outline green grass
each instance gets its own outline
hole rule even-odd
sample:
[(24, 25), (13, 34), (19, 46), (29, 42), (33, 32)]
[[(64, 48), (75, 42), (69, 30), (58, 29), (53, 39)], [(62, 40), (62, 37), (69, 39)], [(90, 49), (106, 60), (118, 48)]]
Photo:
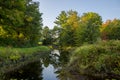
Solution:
[(40, 56), (44, 54), (48, 54), (48, 53), (50, 50), (50, 48), (45, 46), (36, 46), (38, 47), (24, 48), (20, 48), (6, 47), (0, 47), (0, 66), (1, 70), (3, 68), (11, 67), (12, 65), (16, 65), (15, 66), (20, 64), (20, 63), (24, 64), (24, 62), (27, 63), (25, 62), (30, 62), (31, 60), (31, 62), (38, 59), (39, 61)]
[(34, 54), (38, 52), (45, 52), (50, 50), (48, 47), (44, 46), (38, 46), (38, 47), (24, 48), (20, 48), (6, 47), (0, 47), (0, 58), (6, 58), (6, 59), (10, 57), (11, 56), (18, 56), (16, 55), (20, 56), (25, 55), (30, 55)]

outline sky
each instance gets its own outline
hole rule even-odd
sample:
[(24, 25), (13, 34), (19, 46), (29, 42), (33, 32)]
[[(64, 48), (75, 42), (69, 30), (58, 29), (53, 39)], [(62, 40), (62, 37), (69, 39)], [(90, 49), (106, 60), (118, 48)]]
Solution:
[(104, 22), (109, 19), (112, 20), (115, 18), (120, 19), (120, 0), (36, 0), (40, 2), (40, 12), (44, 13), (43, 14), (42, 16), (43, 20), (43, 26), (48, 26), (49, 28), (53, 28), (55, 26), (54, 22), (54, 20), (55, 22), (57, 15), (58, 17), (61, 12), (61, 11), (65, 10), (64, 11), (74, 10), (77, 11), (80, 16), (84, 13), (89, 12), (95, 12), (99, 14), (102, 18), (103, 22)]

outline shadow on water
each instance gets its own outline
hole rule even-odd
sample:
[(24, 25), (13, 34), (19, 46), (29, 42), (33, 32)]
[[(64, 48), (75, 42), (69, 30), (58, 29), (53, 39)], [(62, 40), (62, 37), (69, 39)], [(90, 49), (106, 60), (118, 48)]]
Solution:
[[(41, 57), (40, 56), (40, 60), (35, 62), (33, 62), (23, 66), (20, 68), (16, 70), (14, 70), (4, 74), (4, 76), (2, 76), (2, 79), (0, 79), (1, 80), (112, 80), (112, 79), (108, 79), (96, 78), (88, 76), (81, 75), (76, 71), (70, 71), (69, 68), (71, 67), (67, 67), (68, 61), (69, 63), (69, 59), (70, 53), (68, 51), (64, 51), (54, 50), (52, 51), (50, 51), (52, 52), (48, 54)], [(114, 79), (113, 80), (117, 80), (118, 79)]]
[(4, 74), (4, 76), (2, 80), (42, 80), (42, 71), (43, 69), (40, 62), (36, 61), (38, 62), (34, 62), (26, 65), (17, 70), (12, 71)]
[(77, 69), (71, 69), (71, 66), (68, 66), (68, 64), (70, 57), (71, 53), (67, 51), (61, 51), (59, 54), (59, 50), (54, 50), (52, 53), (53, 55), (51, 59), (52, 59), (54, 60), (50, 60), (55, 64), (52, 64), (56, 70), (54, 73), (56, 74), (57, 79), (55, 80), (120, 80), (120, 79), (116, 79), (112, 77), (106, 78), (108, 77), (104, 78), (101, 76), (98, 77), (92, 76), (91, 75), (92, 74), (86, 73), (90, 75), (84, 75), (80, 74), (78, 71), (74, 71)]

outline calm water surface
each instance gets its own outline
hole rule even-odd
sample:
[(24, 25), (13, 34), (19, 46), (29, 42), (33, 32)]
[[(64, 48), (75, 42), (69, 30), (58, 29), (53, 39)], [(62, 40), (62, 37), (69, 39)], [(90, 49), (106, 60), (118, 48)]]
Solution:
[[(71, 75), (69, 71), (68, 73), (68, 69), (65, 68), (67, 67), (65, 67), (67, 63), (69, 60), (69, 53), (65, 51), (60, 53), (59, 50), (53, 50), (52, 52), (47, 55), (41, 57), (39, 61), (33, 62), (24, 66), (23, 65), (20, 69), (14, 70), (3, 75), (3, 77), (2, 77), (3, 79), (0, 79), (1, 80), (105, 80), (103, 79), (95, 79), (88, 77), (90, 78), (83, 76), (74, 74), (73, 76), (73, 74)], [(113, 79), (116, 80), (118, 79)]]
[(43, 66), (44, 68), (42, 73), (43, 75), (43, 80), (59, 80), (55, 77), (58, 76), (54, 73), (55, 71), (54, 67), (53, 67), (51, 63), (48, 67)]
[[(56, 65), (56, 67), (58, 62), (59, 64), (59, 60), (60, 54), (59, 50), (54, 50), (52, 51), (51, 51), (50, 55), (50, 59), (51, 61), (48, 66), (44, 66), (44, 64), (42, 65), (43, 69), (43, 73), (42, 71), (43, 76), (43, 80), (58, 80), (57, 76), (58, 75), (54, 73), (57, 71), (57, 67), (55, 70), (54, 65)], [(56, 64), (54, 64), (54, 63), (55, 63)]]
[(19, 69), (9, 72), (5, 74), (4, 75), (3, 79), (1, 80), (59, 80), (57, 76), (59, 75), (56, 73), (56, 72), (60, 66), (58, 65), (62, 64), (60, 62), (60, 55), (59, 50), (52, 50), (54, 51), (50, 51), (52, 52), (48, 54), (50, 55), (46, 55), (41, 58), (40, 57), (40, 61), (37, 61), (24, 66)]

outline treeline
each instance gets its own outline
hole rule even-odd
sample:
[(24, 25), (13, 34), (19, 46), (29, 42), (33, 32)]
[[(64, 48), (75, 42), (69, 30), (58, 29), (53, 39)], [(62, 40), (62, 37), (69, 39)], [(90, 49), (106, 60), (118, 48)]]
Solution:
[(120, 39), (119, 35), (120, 29), (120, 19), (108, 20), (106, 22), (102, 22), (102, 18), (98, 13), (90, 12), (85, 13), (81, 15), (79, 15), (77, 11), (70, 10), (68, 11), (61, 11), (61, 12), (56, 19), (54, 23), (56, 24), (54, 28), (50, 30), (48, 26), (46, 26), (42, 29), (43, 24), (42, 23), (42, 14), (39, 9), (39, 2), (35, 2), (32, 0), (11, 0), (3, 1), (5, 0), (0, 0), (0, 46), (5, 46), (24, 47), (29, 47), (38, 45), (38, 42), (43, 43), (43, 45), (49, 45), (53, 44), (61, 46), (79, 46), (85, 44), (90, 44), (94, 43), (99, 40), (104, 39), (102, 40)]
[(20, 47), (29, 46), (33, 46), (37, 45), (37, 44), (40, 39), (41, 35), (42, 24), (42, 20), (41, 15), (43, 14), (39, 12), (39, 3), (37, 2), (35, 2), (31, 0), (0, 0), (0, 46), (9, 46)]
[(59, 43), (60, 46), (80, 46), (84, 44), (92, 44), (96, 42), (96, 41), (103, 40), (119, 40), (120, 38), (120, 33), (119, 35), (120, 29), (120, 19), (108, 20), (105, 22), (102, 21), (102, 17), (97, 13), (91, 12), (84, 13), (80, 16), (77, 11), (69, 10), (71, 11), (61, 11), (61, 12), (57, 18), (56, 19), (54, 23), (56, 24), (54, 28), (51, 30), (47, 27), (44, 28), (44, 29), (46, 32), (45, 36), (46, 35), (48, 35), (44, 38), (45, 44), (48, 42), (48, 38), (49, 40), (49, 42), (55, 43)]

